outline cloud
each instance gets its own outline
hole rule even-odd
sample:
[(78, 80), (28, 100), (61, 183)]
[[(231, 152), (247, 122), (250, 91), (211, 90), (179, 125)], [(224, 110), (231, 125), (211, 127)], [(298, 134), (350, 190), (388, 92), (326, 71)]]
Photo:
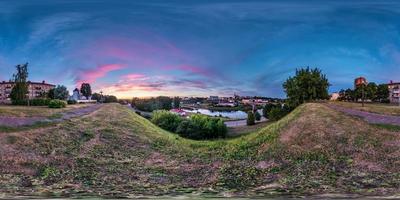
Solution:
[(119, 70), (125, 68), (125, 66), (120, 64), (109, 64), (107, 65), (102, 65), (97, 67), (93, 69), (85, 70), (81, 71), (77, 78), (76, 79), (76, 85), (80, 86), (79, 85), (85, 82), (88, 83), (93, 83), (98, 79), (103, 77), (107, 75), (109, 72)]

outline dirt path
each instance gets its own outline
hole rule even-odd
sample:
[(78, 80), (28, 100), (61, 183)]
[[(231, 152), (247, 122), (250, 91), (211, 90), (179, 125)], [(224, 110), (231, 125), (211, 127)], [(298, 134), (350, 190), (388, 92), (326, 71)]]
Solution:
[(89, 114), (95, 111), (101, 107), (101, 104), (94, 104), (96, 105), (92, 105), (82, 108), (78, 108), (64, 112), (60, 113), (62, 117), (51, 119), (50, 119), (46, 117), (4, 117), (0, 116), (0, 126), (14, 127), (23, 126), (27, 126), (32, 125), (39, 122), (59, 122), (73, 118), (78, 117)]
[(400, 126), (400, 116), (386, 115), (373, 113), (354, 109), (346, 108), (341, 106), (329, 104), (324, 104), (328, 107), (338, 111), (343, 112), (350, 115), (360, 117), (367, 121), (367, 122), (375, 124), (388, 124)]

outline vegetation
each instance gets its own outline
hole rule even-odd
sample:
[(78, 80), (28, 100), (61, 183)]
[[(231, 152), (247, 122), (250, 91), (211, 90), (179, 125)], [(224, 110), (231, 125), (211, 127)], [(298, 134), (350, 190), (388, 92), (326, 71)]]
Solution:
[(26, 101), (24, 100), (28, 100), (28, 98), (27, 93), (28, 95), (28, 85), (27, 81), (28, 75), (28, 71), (27, 66), (28, 68), (28, 63), (20, 65), (16, 66), (17, 71), (13, 76), (13, 80), (14, 84), (10, 94), (10, 97), (14, 105), (20, 105), (24, 103), (21, 103)]
[(375, 102), (388, 103), (389, 103), (389, 90), (387, 84), (382, 84), (378, 85), (373, 82), (369, 82), (365, 87), (363, 86), (359, 86), (354, 89), (355, 90), (349, 89), (351, 88), (344, 90), (342, 89), (339, 93), (339, 99), (337, 100), (344, 101), (355, 101), (355, 102), (362, 98), (362, 90), (364, 90), (364, 98)]
[(204, 139), (223, 138), (227, 135), (227, 128), (222, 119), (214, 118), (199, 114), (191, 115), (189, 119), (183, 119), (178, 115), (165, 110), (158, 110), (153, 112), (153, 115), (151, 119), (151, 122), (163, 129), (172, 132), (176, 133), (181, 136), (187, 138), (198, 140)]
[(305, 102), (309, 102), (315, 100), (320, 100), (329, 99), (328, 88), (330, 84), (328, 80), (324, 74), (322, 74), (321, 70), (317, 68), (313, 69), (308, 68), (297, 69), (295, 77), (289, 77), (283, 85), (284, 88), (287, 95), (287, 102), (291, 107), (295, 107)]
[(206, 141), (189, 140), (163, 130), (137, 115), (126, 107), (115, 104), (104, 105), (99, 111), (88, 116), (65, 121), (53, 126), (40, 127), (0, 134), (2, 147), (7, 141), (7, 148), (0, 148), (1, 159), (0, 166), (0, 193), (13, 194), (46, 195), (46, 198), (55, 197), (101, 196), (110, 198), (140, 196), (178, 195), (194, 193), (207, 195), (254, 196), (264, 197), (270, 195), (305, 195), (325, 193), (359, 194), (368, 195), (390, 195), (399, 193), (398, 143), (400, 136), (394, 131), (370, 125), (362, 120), (344, 115), (332, 110), (321, 104), (310, 103), (302, 105), (280, 120), (247, 135), (231, 139)]
[(181, 98), (179, 97), (174, 97), (173, 100), (173, 108), (177, 108), (175, 109), (180, 108), (180, 106)]
[(55, 100), (51, 100), (48, 105), (50, 109), (51, 108), (65, 108), (67, 106), (67, 102), (62, 100), (54, 99)]
[(191, 116), (191, 117), (180, 122), (180, 123), (176, 130), (176, 133), (183, 137), (198, 140), (208, 139), (221, 138), (225, 138), (227, 133), (227, 128), (222, 119), (212, 118), (208, 116), (197, 114)]
[(151, 112), (155, 110), (170, 110), (172, 107), (172, 99), (168, 97), (162, 96), (158, 96), (160, 97), (145, 99), (133, 98), (132, 101), (131, 105), (136, 108), (142, 111)]
[(118, 101), (117, 97), (113, 95), (105, 95), (104, 98), (104, 103), (117, 103)]
[(52, 99), (67, 100), (69, 96), (69, 93), (66, 87), (62, 85), (56, 85), (58, 86), (54, 88), (50, 90), (49, 90), (48, 94), (48, 98)]
[(80, 91), (82, 95), (86, 97), (87, 100), (92, 94), (92, 92), (91, 87), (89, 83), (82, 83), (81, 86)]
[(247, 116), (247, 125), (250, 126), (255, 124), (255, 116), (253, 111), (248, 111)]
[(255, 118), (256, 121), (260, 121), (261, 119), (261, 114), (260, 113), (256, 111), (254, 114)]
[(156, 110), (158, 111), (154, 111), (151, 119), (152, 123), (153, 123), (165, 130), (167, 130), (171, 132), (176, 132), (177, 128), (182, 121), (181, 117), (178, 115), (165, 110)]

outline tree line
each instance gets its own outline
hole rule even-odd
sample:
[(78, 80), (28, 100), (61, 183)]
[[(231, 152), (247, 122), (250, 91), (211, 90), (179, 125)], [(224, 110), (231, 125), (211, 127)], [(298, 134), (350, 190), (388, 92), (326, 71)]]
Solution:
[(364, 98), (375, 102), (385, 103), (389, 103), (389, 90), (387, 84), (381, 84), (377, 85), (376, 83), (372, 82), (371, 82), (366, 85), (362, 87), (363, 86), (358, 86), (354, 89), (349, 88), (345, 90), (343, 89), (339, 92), (339, 96), (338, 100), (343, 101), (351, 101), (356, 102), (363, 97), (363, 91), (361, 90), (364, 90)]

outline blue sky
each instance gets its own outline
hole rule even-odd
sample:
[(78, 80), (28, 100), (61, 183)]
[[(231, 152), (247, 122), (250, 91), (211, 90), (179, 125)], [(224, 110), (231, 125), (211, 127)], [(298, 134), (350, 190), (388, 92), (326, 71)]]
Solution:
[(244, 95), (258, 95), (276, 97), (285, 97), (282, 84), (298, 67), (308, 66), (321, 68), (327, 75), (331, 84), (330, 92), (338, 91), (342, 88), (352, 87), (354, 78), (363, 75), (370, 81), (386, 83), (392, 80), (400, 82), (400, 2), (396, 1), (224, 1), (76, 1), (41, 1), (0, 1), (0, 80), (8, 80), (14, 71), (14, 65), (29, 62), (30, 80), (35, 81), (45, 80), (50, 83), (66, 85), (71, 91), (82, 82), (89, 82), (95, 91), (102, 91), (122, 97), (167, 95), (172, 96), (203, 96), (216, 95), (227, 96), (236, 93)]

